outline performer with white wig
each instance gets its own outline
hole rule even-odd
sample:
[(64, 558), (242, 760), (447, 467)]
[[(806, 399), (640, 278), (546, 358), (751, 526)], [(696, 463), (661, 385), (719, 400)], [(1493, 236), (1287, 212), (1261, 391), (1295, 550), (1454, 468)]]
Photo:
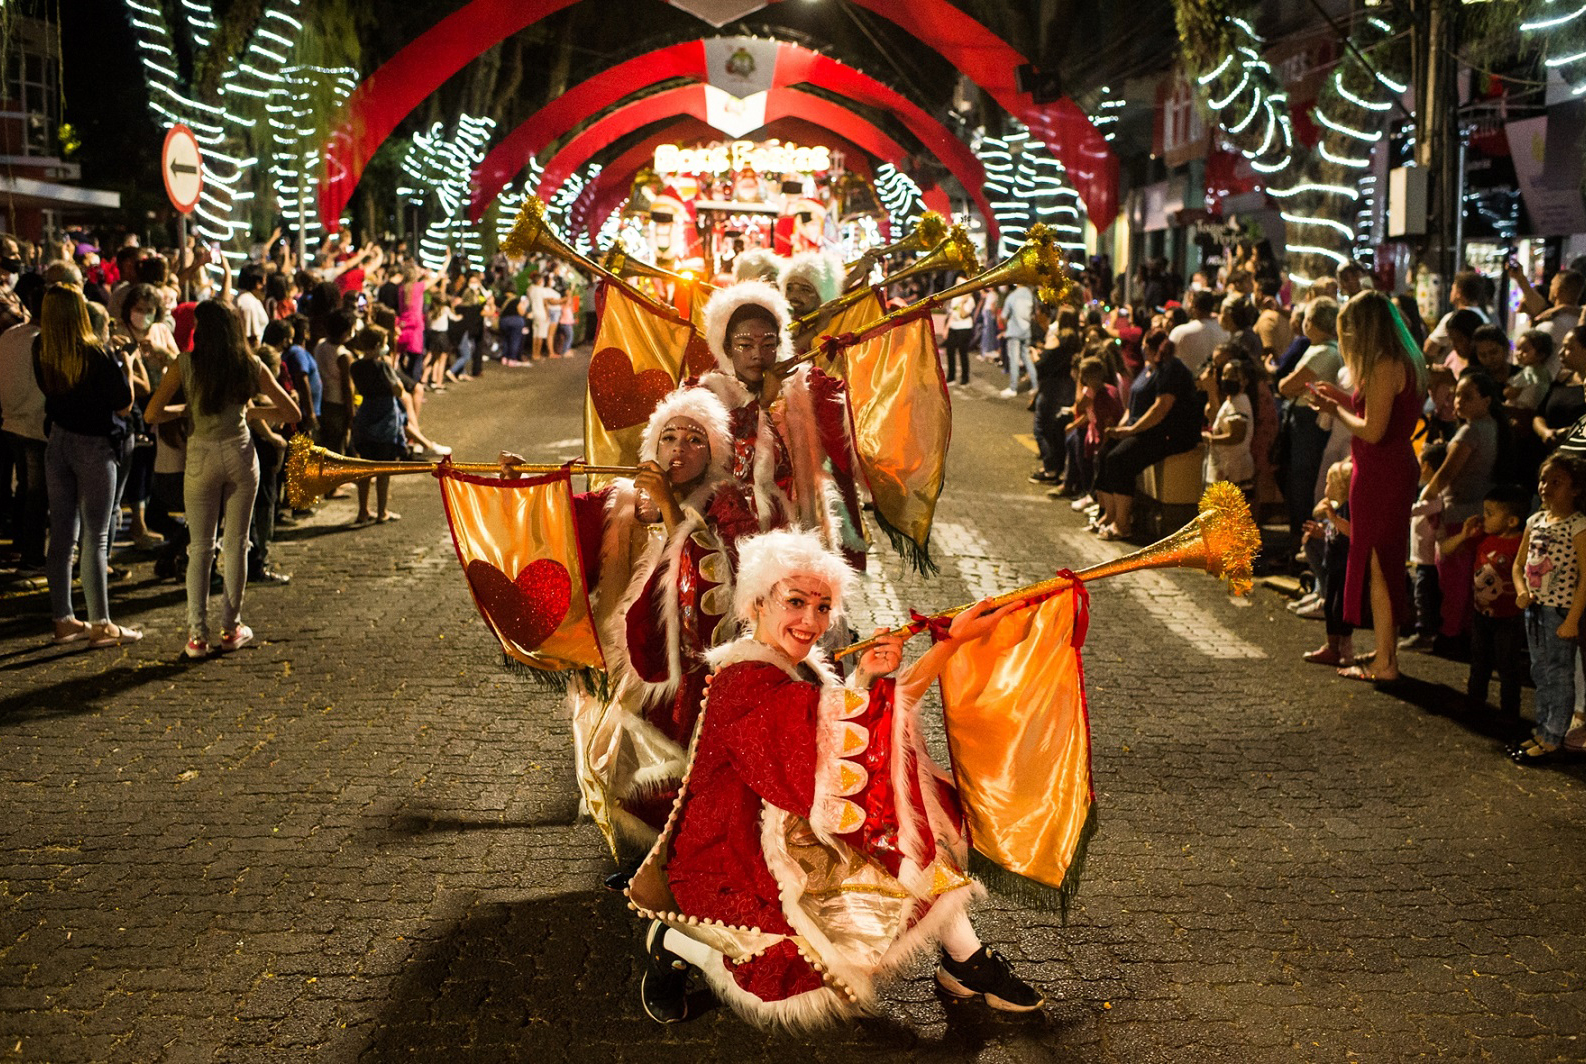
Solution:
[[(847, 268), (835, 254), (819, 251), (806, 251), (792, 256), (782, 264), (779, 282), (794, 319), (804, 319), (842, 294)], [(799, 329), (793, 337), (794, 352), (801, 354), (830, 326), (830, 314), (828, 313)]]
[(717, 364), (717, 371), (705, 373), (694, 382), (715, 394), (729, 411), (729, 427), (734, 443), (732, 475), (752, 489), (762, 529), (782, 527), (799, 520), (793, 464), (786, 437), (787, 407), (782, 400), (782, 381), (772, 367), (792, 356), (787, 330), (789, 315), (786, 301), (773, 285), (750, 279), (715, 291), (704, 310), (704, 336)]
[(1040, 1006), (1043, 996), (1013, 974), (1004, 958), (980, 943), (967, 918), (966, 905), (984, 889), (967, 875), (961, 817), (951, 780), (925, 751), (916, 704), (956, 647), (985, 633), (1006, 614), (982, 604), (956, 617), (948, 635), (896, 680), (887, 679), (900, 665), (901, 640), (885, 639), (865, 653), (847, 684), (842, 682), (817, 646), (856, 582), (852, 569), (808, 532), (776, 531), (743, 540), (733, 608), (750, 633), (711, 652), (712, 678), (682, 790), (664, 831), (628, 888), (630, 901), (646, 920), (647, 969), (640, 989), (647, 1014), (662, 1023), (686, 1019), (689, 967), (697, 968), (715, 994), (757, 1025), (805, 1027), (866, 1011), (875, 1001), (877, 979), (935, 943), (942, 949), (937, 981), (952, 996), (983, 996), (994, 1008), (1026, 1012)]
[[(732, 444), (725, 407), (706, 389), (679, 389), (665, 397), (651, 416), (641, 441), (641, 473), (573, 499), (586, 569), (592, 568), (591, 606), (609, 679), (607, 691), (597, 694), (575, 681), (570, 691), (579, 784), (586, 808), (603, 831), (617, 861), (630, 872), (655, 839), (675, 799), (705, 688), (705, 653), (738, 633), (731, 608), (738, 539), (760, 530), (748, 492), (731, 476)], [(521, 462), (517, 455), (502, 454), (503, 463)]]
[(773, 284), (778, 283), (783, 259), (772, 250), (765, 248), (752, 248), (744, 251), (737, 255), (733, 262), (733, 278), (735, 282), (750, 280), (758, 280)]

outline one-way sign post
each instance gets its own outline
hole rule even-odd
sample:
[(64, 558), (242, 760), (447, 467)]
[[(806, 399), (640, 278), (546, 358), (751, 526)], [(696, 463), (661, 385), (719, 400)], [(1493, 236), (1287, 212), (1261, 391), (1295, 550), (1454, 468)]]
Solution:
[(168, 197), (179, 213), (178, 224), (178, 255), (185, 253), (187, 246), (187, 215), (195, 209), (199, 201), (203, 185), (203, 164), (196, 137), (186, 125), (178, 123), (169, 129), (165, 138), (162, 151), (161, 171)]

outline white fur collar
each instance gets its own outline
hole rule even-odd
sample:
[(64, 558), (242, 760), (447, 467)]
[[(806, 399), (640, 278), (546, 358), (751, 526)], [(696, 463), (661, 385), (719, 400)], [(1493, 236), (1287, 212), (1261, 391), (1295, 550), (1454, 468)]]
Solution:
[(823, 686), (843, 686), (842, 681), (831, 664), (826, 660), (824, 652), (819, 646), (814, 647), (802, 662), (791, 662), (786, 655), (748, 634), (733, 641), (711, 649), (706, 654), (706, 660), (713, 670), (719, 670), (734, 663), (756, 661), (775, 665), (793, 679), (804, 679), (798, 672), (798, 665), (807, 665), (816, 675)]

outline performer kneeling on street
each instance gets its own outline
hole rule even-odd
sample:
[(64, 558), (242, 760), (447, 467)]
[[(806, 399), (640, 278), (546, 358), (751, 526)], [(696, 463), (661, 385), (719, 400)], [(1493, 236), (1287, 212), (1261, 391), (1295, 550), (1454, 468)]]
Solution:
[(988, 632), (1012, 607), (993, 612), (985, 602), (955, 617), (948, 635), (893, 681), (901, 660), (901, 638), (884, 639), (862, 656), (852, 678), (844, 685), (817, 645), (854, 585), (854, 572), (810, 532), (776, 531), (742, 540), (733, 608), (750, 633), (709, 653), (713, 672), (682, 790), (661, 835), (627, 890), (632, 905), (645, 919), (646, 971), (640, 988), (644, 1009), (658, 1023), (686, 1019), (689, 967), (697, 968), (714, 993), (755, 1024), (806, 1027), (867, 1011), (875, 1003), (875, 980), (934, 943), (942, 948), (936, 979), (956, 997), (983, 996), (994, 1009), (1029, 1012), (1043, 1003), (1041, 994), (1014, 975), (1004, 957), (982, 944), (968, 920), (967, 905), (985, 890), (964, 871), (967, 855), (955, 789), (946, 773), (929, 759), (917, 719), (917, 703), (957, 647)]

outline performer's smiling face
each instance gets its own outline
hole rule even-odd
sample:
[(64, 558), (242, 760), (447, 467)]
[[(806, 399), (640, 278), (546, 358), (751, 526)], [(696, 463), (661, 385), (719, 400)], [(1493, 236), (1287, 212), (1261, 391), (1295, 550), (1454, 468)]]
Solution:
[(826, 581), (812, 575), (794, 574), (778, 582), (768, 597), (760, 602), (756, 619), (755, 638), (781, 652), (795, 662), (804, 660), (813, 646), (826, 632), (831, 622), (832, 601), (831, 590)]
[(774, 323), (758, 318), (752, 318), (735, 325), (727, 341), (727, 348), (733, 364), (736, 376), (744, 383), (757, 385), (763, 380), (764, 372), (775, 363), (780, 341), (778, 328)]
[(784, 287), (784, 294), (794, 315), (801, 317), (815, 311), (820, 305), (820, 296), (814, 285), (805, 278), (796, 276), (789, 279)]
[(710, 458), (710, 447), (708, 435), (702, 426), (693, 419), (679, 416), (672, 419), (663, 427), (657, 442), (657, 462), (666, 472), (673, 486), (685, 486), (698, 480), (705, 474)]

